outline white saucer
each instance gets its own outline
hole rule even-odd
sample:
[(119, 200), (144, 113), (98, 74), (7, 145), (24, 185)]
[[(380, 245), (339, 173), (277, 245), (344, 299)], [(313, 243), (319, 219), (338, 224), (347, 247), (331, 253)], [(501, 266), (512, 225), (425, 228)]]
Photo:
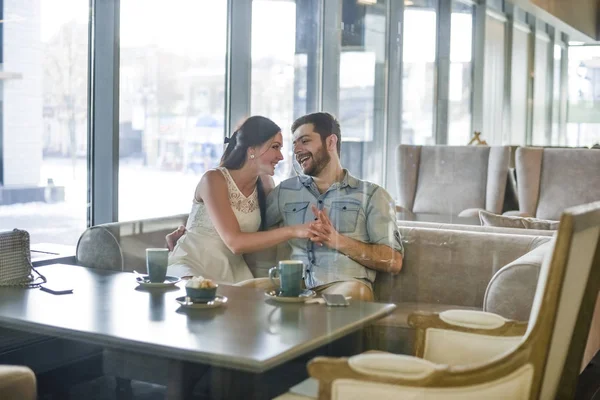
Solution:
[(160, 288), (169, 287), (173, 286), (181, 280), (180, 278), (172, 276), (166, 276), (164, 282), (154, 283), (147, 281), (149, 280), (143, 280), (148, 278), (148, 275), (142, 275), (137, 277), (136, 276), (136, 281), (140, 286), (150, 288)]
[(316, 294), (313, 290), (307, 289), (302, 291), (299, 296), (289, 297), (279, 295), (280, 291), (276, 290), (267, 290), (265, 293), (266, 297), (278, 302), (291, 303), (301, 303), (316, 296)]
[(183, 296), (176, 298), (176, 300), (182, 307), (196, 309), (207, 309), (219, 307), (227, 303), (228, 299), (227, 297), (221, 295), (217, 295), (214, 300), (207, 302), (194, 302), (189, 299), (189, 297)]

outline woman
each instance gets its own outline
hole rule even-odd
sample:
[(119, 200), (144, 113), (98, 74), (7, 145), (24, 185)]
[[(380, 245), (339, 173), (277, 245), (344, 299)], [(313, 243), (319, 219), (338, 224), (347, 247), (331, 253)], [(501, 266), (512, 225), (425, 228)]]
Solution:
[[(198, 275), (225, 283), (234, 283), (253, 278), (242, 254), (262, 250), (294, 238), (309, 238), (308, 224), (265, 231), (266, 195), (261, 175), (273, 176), (276, 166), (283, 158), (281, 151), (283, 140), (280, 128), (270, 119), (259, 116), (254, 116), (247, 119), (229, 139), (219, 167), (204, 174), (196, 188), (192, 207), (184, 234), (177, 242), (169, 256), (168, 274), (178, 276)], [(179, 235), (174, 232), (168, 240)]]

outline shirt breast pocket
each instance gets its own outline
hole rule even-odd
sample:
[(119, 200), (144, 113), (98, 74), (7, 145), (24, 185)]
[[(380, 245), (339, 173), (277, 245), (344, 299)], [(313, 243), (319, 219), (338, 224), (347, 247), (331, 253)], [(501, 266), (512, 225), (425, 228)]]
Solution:
[(303, 224), (305, 220), (305, 215), (308, 208), (309, 202), (295, 202), (293, 203), (288, 203), (284, 205), (284, 218), (287, 225), (292, 225)]
[(343, 201), (338, 201), (336, 202), (332, 202), (330, 212), (330, 219), (336, 230), (340, 233), (350, 233), (355, 232), (361, 206), (353, 202)]

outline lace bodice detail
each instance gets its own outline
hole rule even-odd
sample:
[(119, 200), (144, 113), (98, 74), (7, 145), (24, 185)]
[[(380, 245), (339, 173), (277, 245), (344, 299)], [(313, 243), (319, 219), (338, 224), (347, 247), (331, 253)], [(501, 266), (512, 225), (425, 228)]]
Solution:
[[(255, 189), (251, 195), (247, 197), (240, 191), (226, 168), (217, 168), (223, 175), (227, 181), (228, 193), (231, 206), (240, 226), (241, 232), (255, 232), (259, 229), (261, 220), (257, 190)], [(198, 202), (194, 200), (186, 228), (202, 234), (207, 234), (211, 236), (219, 236), (210, 217), (207, 208), (203, 202)]]
[(222, 172), (227, 182), (230, 203), (233, 209), (247, 214), (251, 213), (259, 209), (258, 196), (256, 186), (252, 193), (247, 197), (240, 191), (227, 169), (222, 167), (217, 168)]

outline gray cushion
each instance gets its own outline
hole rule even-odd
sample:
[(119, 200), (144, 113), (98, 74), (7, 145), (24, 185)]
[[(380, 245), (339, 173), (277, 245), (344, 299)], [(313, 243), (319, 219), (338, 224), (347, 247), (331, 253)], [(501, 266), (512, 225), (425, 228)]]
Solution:
[(535, 217), (549, 219), (559, 219), (563, 209), (577, 205), (585, 204), (600, 200), (600, 152), (596, 150), (584, 149), (544, 149), (538, 205)]
[(542, 230), (558, 230), (559, 221), (544, 220), (540, 219), (525, 217), (509, 216), (499, 215), (485, 211), (480, 211), (479, 216), (482, 226), (500, 227), (507, 228), (516, 228)]
[(397, 150), (398, 192), (398, 205), (408, 212), (422, 214), (433, 214), (456, 215), (467, 209), (484, 209), (501, 213), (505, 193), (510, 153), (508, 147), (468, 146), (422, 146), (400, 145)]
[(554, 239), (538, 247), (502, 268), (493, 276), (486, 290), (483, 305), (483, 310), (501, 315), (506, 318), (522, 321), (528, 321), (536, 289), (539, 272), (544, 258), (551, 255), (553, 247)]
[(473, 208), (485, 208), (485, 201), (487, 185), (487, 169), (489, 153), (489, 147), (461, 147), (439, 146), (424, 146), (421, 150), (421, 157), (418, 172), (417, 186), (414, 205), (412, 211), (416, 213), (457, 214), (466, 209)]
[(538, 218), (552, 220), (558, 220), (563, 210), (569, 207), (589, 203), (600, 200), (600, 154), (597, 150), (569, 148), (519, 148), (516, 152), (516, 165), (519, 202), (519, 208), (522, 213)]

